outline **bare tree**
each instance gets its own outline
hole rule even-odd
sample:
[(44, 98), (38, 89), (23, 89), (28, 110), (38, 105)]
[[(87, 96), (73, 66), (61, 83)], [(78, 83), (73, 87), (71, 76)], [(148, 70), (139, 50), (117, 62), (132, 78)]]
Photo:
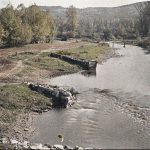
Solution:
[(147, 31), (146, 32), (147, 28), (147, 22), (150, 18), (148, 19), (149, 14), (148, 16), (148, 10), (150, 3), (150, 2), (146, 2), (144, 3), (137, 3), (135, 6), (135, 7), (137, 11), (139, 16), (138, 15), (139, 21), (139, 31), (141, 35), (142, 33), (142, 36), (146, 36), (145, 35)]

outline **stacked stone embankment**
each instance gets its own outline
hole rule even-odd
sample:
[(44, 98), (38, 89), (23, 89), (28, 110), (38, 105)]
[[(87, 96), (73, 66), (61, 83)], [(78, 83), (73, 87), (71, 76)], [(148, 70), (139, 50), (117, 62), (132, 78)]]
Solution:
[(97, 61), (93, 60), (87, 61), (89, 60), (81, 59), (77, 59), (70, 56), (57, 54), (58, 53), (51, 53), (50, 52), (49, 57), (52, 57), (60, 59), (70, 63), (73, 64), (77, 65), (81, 67), (86, 70), (89, 70), (96, 69), (97, 63)]
[(30, 89), (46, 96), (47, 97), (52, 98), (52, 103), (53, 107), (57, 107), (66, 108), (73, 105), (75, 103), (76, 99), (76, 94), (78, 94), (78, 92), (76, 92), (73, 88), (69, 89), (66, 90), (56, 86), (51, 86), (36, 84), (32, 83), (28, 83), (28, 85)]

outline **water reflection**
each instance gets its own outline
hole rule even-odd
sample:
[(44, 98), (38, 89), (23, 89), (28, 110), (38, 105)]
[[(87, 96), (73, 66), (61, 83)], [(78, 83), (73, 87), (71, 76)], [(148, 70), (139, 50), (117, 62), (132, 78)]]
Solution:
[(96, 76), (96, 69), (92, 70), (85, 70), (81, 72), (81, 74), (87, 77), (94, 76)]

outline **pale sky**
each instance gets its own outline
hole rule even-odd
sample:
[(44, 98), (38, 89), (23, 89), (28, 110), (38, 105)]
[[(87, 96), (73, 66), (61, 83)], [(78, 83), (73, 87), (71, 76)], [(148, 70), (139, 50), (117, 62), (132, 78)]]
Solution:
[(0, 8), (4, 7), (9, 3), (16, 7), (18, 4), (22, 3), (26, 6), (32, 5), (32, 4), (36, 3), (37, 5), (44, 6), (60, 6), (67, 7), (71, 5), (73, 5), (78, 8), (93, 7), (114, 7), (132, 3), (146, 1), (144, 0), (0, 0)]

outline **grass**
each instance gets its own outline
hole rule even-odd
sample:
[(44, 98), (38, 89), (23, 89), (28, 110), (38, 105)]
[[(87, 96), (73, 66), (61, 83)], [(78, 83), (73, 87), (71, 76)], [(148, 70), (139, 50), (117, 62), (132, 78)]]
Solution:
[(13, 67), (14, 63), (10, 60), (9, 59), (0, 57), (0, 72), (3, 71), (4, 71)]
[(18, 60), (22, 60), (23, 62), (27, 67), (26, 66), (20, 74), (19, 72), (19, 76), (22, 76), (24, 74), (28, 74), (29, 72), (34, 70), (34, 68), (41, 69), (41, 70), (44, 69), (50, 71), (58, 71), (71, 72), (75, 72), (79, 70), (80, 69), (76, 66), (60, 60), (58, 59), (48, 57), (49, 52), (44, 52), (38, 55), (38, 53), (36, 52), (32, 53), (34, 52), (25, 52), (23, 53), (19, 53), (15, 55), (10, 56), (9, 59), (9, 60), (14, 61)]
[(30, 75), (34, 70), (35, 72), (35, 68), (34, 68), (31, 66), (25, 65), (21, 72), (17, 73), (16, 76), (21, 77), (21, 78), (27, 75)]
[[(79, 71), (80, 70), (79, 66), (74, 65), (56, 58), (54, 58), (48, 57), (49, 52), (37, 53), (39, 52), (27, 52), (27, 51), (25, 52), (17, 53), (7, 58), (11, 60), (11, 61), (22, 60), (24, 65), (24, 66), (23, 70), (19, 73), (16, 75), (19, 76), (17, 77), (30, 76), (31, 72), (33, 72), (38, 69), (50, 71), (55, 73), (55, 72), (59, 73), (60, 72), (61, 74), (66, 72), (66, 73), (70, 72), (70, 73)], [(85, 45), (81, 46), (78, 48), (74, 48), (67, 50), (56, 51), (58, 54), (71, 56), (75, 58), (82, 59), (93, 60), (93, 59), (98, 61), (101, 55), (105, 54), (110, 48), (107, 46), (98, 46), (98, 44), (90, 43), (89, 43)]]
[(14, 121), (15, 119), (15, 115), (13, 114), (17, 114), (23, 110), (28, 111), (30, 111), (35, 108), (42, 109), (47, 108), (45, 107), (51, 106), (51, 100), (48, 98), (36, 92), (31, 91), (26, 85), (22, 84), (19, 85), (11, 85), (1, 86), (0, 89), (0, 114), (3, 116), (0, 116), (1, 117), (1, 121), (6, 122), (8, 122), (12, 120), (12, 117)]
[(17, 53), (16, 51), (16, 53), (8, 57), (8, 59), (12, 60), (16, 60), (14, 61), (18, 60), (22, 60), (29, 59), (33, 57), (39, 53), (37, 52), (25, 52)]
[(55, 71), (62, 70), (67, 72), (69, 71), (74, 72), (79, 70), (80, 69), (76, 66), (63, 61), (58, 59), (48, 57), (48, 54), (50, 53), (44, 53), (38, 56), (33, 59), (30, 59), (26, 61), (25, 62), (26, 65), (35, 67), (36, 68), (43, 69), (51, 71)]
[(74, 58), (83, 59), (87, 59), (89, 60), (96, 59), (100, 56), (99, 55), (103, 54), (110, 49), (108, 46), (99, 46), (95, 44), (87, 44), (89, 45), (80, 46), (82, 47), (66, 50), (62, 50), (64, 51), (56, 52), (59, 54), (73, 56)]
[(8, 65), (12, 63), (9, 59), (5, 58), (1, 58), (0, 56), (0, 65)]

